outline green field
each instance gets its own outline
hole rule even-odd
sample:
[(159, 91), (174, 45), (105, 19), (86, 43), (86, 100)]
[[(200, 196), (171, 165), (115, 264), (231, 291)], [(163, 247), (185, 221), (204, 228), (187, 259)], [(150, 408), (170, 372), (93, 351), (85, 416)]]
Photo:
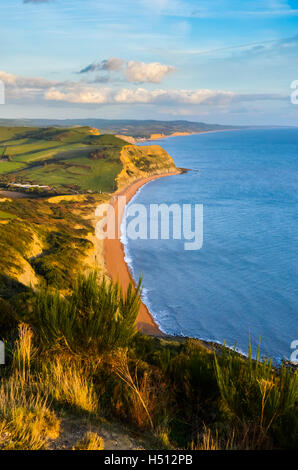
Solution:
[[(7, 184), (13, 182), (46, 185), (59, 192), (67, 193), (73, 191), (111, 192), (116, 189), (115, 179), (121, 170), (120, 151), (128, 143), (111, 135), (94, 135), (93, 130), (88, 127), (62, 128), (50, 128), (0, 127), (0, 177), (2, 183)], [(97, 151), (99, 158), (92, 158), (91, 154)]]
[(17, 217), (13, 214), (0, 210), (0, 220), (8, 220), (16, 218)]

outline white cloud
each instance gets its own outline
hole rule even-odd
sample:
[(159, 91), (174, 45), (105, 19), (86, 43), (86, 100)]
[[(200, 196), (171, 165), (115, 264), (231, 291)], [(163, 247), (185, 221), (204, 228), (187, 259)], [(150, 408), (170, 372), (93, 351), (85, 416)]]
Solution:
[(247, 102), (286, 100), (287, 96), (279, 94), (267, 93), (249, 94), (238, 94), (231, 91), (223, 90), (197, 89), (192, 90), (182, 89), (178, 90), (161, 88), (157, 89), (147, 89), (143, 87), (128, 87), (118, 88), (106, 87), (81, 81), (77, 82), (70, 82), (66, 81), (62, 82), (48, 80), (41, 78), (31, 77), (23, 77), (0, 71), (0, 80), (6, 84), (6, 97), (8, 101), (15, 102), (29, 101), (33, 103), (36, 102), (71, 103), (85, 105), (103, 105), (107, 104), (111, 105), (115, 104), (120, 105), (133, 105), (140, 104), (145, 105), (172, 106), (186, 106), (201, 105), (215, 107), (220, 107)]
[(123, 88), (119, 89), (105, 88), (100, 88), (92, 86), (78, 84), (66, 87), (63, 91), (52, 87), (44, 94), (45, 100), (62, 101), (71, 103), (92, 104), (145, 104), (168, 105), (200, 105), (225, 106), (234, 103), (253, 101), (285, 100), (287, 97), (280, 94), (268, 94), (264, 93), (254, 94), (236, 94), (230, 91), (220, 90), (199, 89), (195, 90), (182, 90), (164, 89), (150, 90), (143, 88)]
[(81, 70), (79, 73), (84, 74), (104, 71), (109, 73), (114, 72), (119, 73), (125, 77), (128, 82), (141, 83), (160, 83), (166, 76), (174, 71), (175, 67), (157, 62), (147, 63), (139, 61), (129, 61), (125, 63), (124, 59), (113, 57), (111, 57), (100, 62), (90, 64)]
[(58, 81), (53, 81), (38, 77), (22, 77), (18, 75), (10, 74), (0, 70), (0, 80), (1, 80), (8, 85), (21, 88), (34, 88), (43, 89), (47, 88), (52, 85), (57, 85)]
[(61, 92), (58, 88), (52, 87), (46, 91), (44, 95), (45, 100), (52, 101), (62, 101), (71, 103), (94, 104), (103, 104), (108, 103), (113, 101), (111, 94), (111, 89), (105, 88), (100, 89), (96, 87), (87, 86), (81, 85), (71, 86), (65, 90)]
[(223, 104), (230, 101), (235, 97), (234, 93), (228, 91), (198, 90), (166, 90), (162, 89), (156, 90), (149, 90), (142, 88), (130, 89), (132, 88), (124, 88), (117, 90), (110, 88), (99, 88), (90, 86), (80, 85), (68, 87), (63, 91), (53, 87), (46, 91), (44, 96), (45, 100), (62, 101), (73, 103), (92, 104), (184, 104), (198, 104), (209, 101), (217, 102), (219, 104)]
[(0, 71), (0, 80), (4, 82), (6, 84), (12, 85), (15, 84), (16, 80), (17, 80), (17, 76), (12, 74), (9, 74), (3, 71)]
[(126, 65), (125, 74), (129, 82), (142, 82), (159, 83), (163, 80), (165, 76), (173, 72), (176, 69), (172, 66), (168, 65), (164, 65), (158, 62), (148, 63), (141, 62), (135, 61), (129, 61)]
[(52, 86), (59, 87), (59, 82), (36, 77), (23, 77), (16, 75), (7, 73), (4, 71), (0, 71), (0, 79), (6, 86), (6, 98), (17, 99), (28, 99), (39, 96), (42, 98), (44, 91), (48, 90)]

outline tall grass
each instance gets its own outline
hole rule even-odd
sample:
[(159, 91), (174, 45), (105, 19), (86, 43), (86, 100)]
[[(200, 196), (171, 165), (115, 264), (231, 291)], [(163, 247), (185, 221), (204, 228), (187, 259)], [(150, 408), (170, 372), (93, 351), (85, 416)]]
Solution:
[(48, 440), (57, 438), (59, 434), (59, 421), (54, 412), (50, 410), (46, 399), (38, 391), (28, 388), (25, 382), (20, 381), (19, 377), (11, 377), (10, 379), (2, 380), (0, 386), (0, 435), (2, 434), (0, 441), (0, 448), (5, 449), (15, 449), (36, 450), (45, 448)]
[(98, 402), (91, 377), (87, 373), (86, 369), (78, 362), (66, 360), (60, 357), (56, 357), (41, 364), (41, 371), (38, 376), (38, 387), (43, 393), (51, 398), (57, 404), (72, 408), (78, 411), (93, 413), (98, 412)]
[(47, 395), (38, 390), (33, 382), (31, 372), (31, 366), (32, 358), (36, 352), (32, 344), (33, 334), (31, 330), (27, 325), (21, 324), (19, 327), (19, 337), (14, 347), (12, 361), (12, 373), (10, 377), (0, 381), (0, 434), (2, 438), (0, 441), (0, 448), (7, 449), (18, 449), (37, 450), (46, 447), (48, 440), (57, 438), (59, 434), (59, 421), (53, 411), (49, 408)]
[[(233, 351), (226, 352), (221, 359), (215, 358), (216, 375), (221, 397), (221, 406), (223, 411), (228, 418), (239, 426), (249, 426), (257, 436), (258, 445), (262, 446), (268, 436), (269, 431), (276, 425), (282, 427), (293, 413), (297, 415), (298, 387), (298, 380), (297, 373), (293, 373), (283, 364), (278, 371), (274, 370), (270, 360), (261, 362), (258, 353), (255, 361), (252, 357), (252, 352), (249, 344), (249, 355), (247, 360), (240, 357)], [(295, 428), (292, 432), (297, 434), (297, 419)]]
[(197, 440), (196, 444), (192, 442), (190, 446), (191, 450), (202, 450), (206, 451), (223, 450), (232, 450), (234, 447), (234, 434), (232, 431), (229, 438), (225, 440), (224, 439), (220, 439), (218, 431), (213, 432), (208, 428), (204, 425), (203, 432), (198, 434)]
[(124, 382), (133, 393), (132, 398), (133, 411), (137, 419), (136, 420), (139, 425), (144, 425), (144, 421), (149, 421), (150, 426), (152, 430), (154, 427), (149, 409), (150, 405), (150, 396), (147, 384), (147, 378), (146, 374), (143, 378), (142, 384), (140, 386), (137, 374), (137, 369), (135, 369), (134, 377), (133, 377), (129, 368), (127, 350), (121, 350), (117, 351), (110, 359), (110, 362), (116, 375)]
[(26, 381), (30, 381), (31, 375), (31, 363), (33, 356), (37, 353), (36, 349), (33, 345), (32, 338), (33, 340), (33, 333), (29, 326), (25, 324), (20, 324), (18, 329), (19, 337), (15, 344), (13, 355), (12, 366), (14, 373), (18, 375), (19, 379), (24, 382)]

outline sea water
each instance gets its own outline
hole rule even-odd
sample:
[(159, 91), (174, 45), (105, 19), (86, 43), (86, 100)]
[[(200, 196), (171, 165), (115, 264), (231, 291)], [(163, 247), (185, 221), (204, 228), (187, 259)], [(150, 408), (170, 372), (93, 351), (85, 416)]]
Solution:
[(144, 204), (148, 209), (150, 204), (204, 204), (204, 239), (202, 248), (197, 251), (185, 251), (184, 240), (138, 240), (124, 239), (126, 259), (135, 280), (143, 275), (143, 298), (159, 326), (166, 333), (193, 337), (225, 343), (247, 354), (249, 331), (254, 352), (261, 337), (261, 354), (279, 360), (290, 357), (292, 341), (298, 339), (298, 286), (297, 282), (298, 264), (297, 244), (298, 234), (298, 128), (239, 130), (169, 138), (149, 143), (161, 145), (173, 158), (177, 166), (191, 169), (188, 173), (154, 180), (139, 190), (131, 203)]

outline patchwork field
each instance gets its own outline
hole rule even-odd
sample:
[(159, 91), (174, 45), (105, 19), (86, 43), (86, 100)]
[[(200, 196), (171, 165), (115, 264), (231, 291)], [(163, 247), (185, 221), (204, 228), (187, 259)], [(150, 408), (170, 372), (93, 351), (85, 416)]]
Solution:
[(19, 128), (0, 127), (0, 180), (2, 185), (16, 184), (49, 185), (53, 191), (67, 193), (75, 191), (80, 192), (109, 192), (116, 189), (115, 179), (122, 169), (120, 154), (122, 147), (128, 143), (111, 135), (97, 135), (97, 131), (89, 127), (65, 128)]
[[(0, 127), (0, 296), (9, 297), (12, 292), (26, 286), (44, 283), (64, 290), (68, 288), (77, 272), (84, 271), (90, 255), (94, 250), (94, 225), (92, 219), (97, 203), (110, 199), (110, 193), (134, 180), (162, 172), (168, 172), (176, 168), (172, 158), (159, 146), (138, 147), (112, 135), (99, 135), (98, 130), (90, 127), (56, 128), (14, 127)], [(91, 254), (92, 268), (96, 259), (97, 268), (103, 264), (98, 258)]]

